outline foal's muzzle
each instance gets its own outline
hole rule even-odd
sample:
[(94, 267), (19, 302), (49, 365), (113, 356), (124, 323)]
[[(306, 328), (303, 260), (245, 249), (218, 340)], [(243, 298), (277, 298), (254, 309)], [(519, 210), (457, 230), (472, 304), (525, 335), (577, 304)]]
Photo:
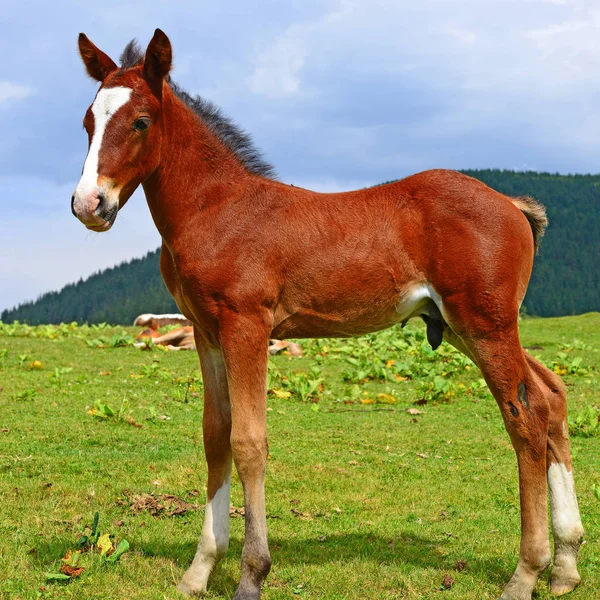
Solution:
[(119, 208), (118, 200), (113, 201), (99, 188), (87, 194), (81, 194), (76, 190), (71, 199), (71, 211), (88, 229), (99, 232), (106, 231), (111, 228), (116, 218)]

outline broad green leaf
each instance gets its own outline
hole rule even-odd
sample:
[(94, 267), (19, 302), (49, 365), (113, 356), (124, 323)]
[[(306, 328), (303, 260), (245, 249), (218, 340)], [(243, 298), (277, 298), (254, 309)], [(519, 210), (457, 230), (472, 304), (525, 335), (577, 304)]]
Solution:
[(115, 563), (123, 554), (129, 550), (130, 545), (127, 540), (122, 540), (117, 546), (113, 554), (107, 558), (107, 562)]
[(72, 578), (70, 576), (60, 573), (45, 573), (45, 577), (47, 581), (64, 581), (69, 580)]

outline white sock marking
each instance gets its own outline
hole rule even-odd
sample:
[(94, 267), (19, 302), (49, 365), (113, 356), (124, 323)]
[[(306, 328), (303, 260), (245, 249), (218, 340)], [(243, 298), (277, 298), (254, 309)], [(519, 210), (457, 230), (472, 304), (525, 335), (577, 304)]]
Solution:
[(207, 503), (205, 511), (205, 517), (200, 544), (204, 538), (212, 543), (217, 553), (224, 551), (228, 544), (229, 538), (230, 521), (229, 517), (230, 495), (230, 489), (231, 477), (229, 477), (211, 500)]
[(132, 92), (132, 88), (120, 87), (114, 87), (112, 88), (104, 88), (99, 91), (92, 106), (92, 112), (94, 116), (94, 132), (80, 181), (76, 189), (76, 196), (83, 197), (95, 191), (97, 187), (99, 155), (105, 130), (108, 123), (111, 118), (121, 107), (127, 103), (130, 98)]
[(226, 552), (229, 541), (230, 520), (229, 513), (231, 475), (226, 480), (213, 497), (206, 505), (204, 523), (196, 554), (192, 563), (184, 575), (179, 587), (185, 592), (201, 592), (206, 591), (206, 585), (211, 572), (218, 559)]
[(566, 467), (563, 463), (552, 463), (548, 470), (548, 483), (549, 485), (553, 532), (556, 537), (561, 540), (570, 541), (574, 535), (580, 535), (582, 528), (575, 489), (573, 475), (572, 471), (568, 471)]

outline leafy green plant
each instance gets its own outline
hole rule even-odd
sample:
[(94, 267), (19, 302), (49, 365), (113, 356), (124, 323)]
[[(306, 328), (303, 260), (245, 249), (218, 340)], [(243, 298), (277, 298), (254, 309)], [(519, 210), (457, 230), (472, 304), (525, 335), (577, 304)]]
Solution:
[(129, 400), (125, 397), (121, 402), (119, 409), (115, 410), (107, 403), (105, 403), (100, 400), (95, 400), (93, 407), (88, 410), (88, 414), (104, 420), (125, 421), (129, 422), (131, 424), (135, 424), (130, 414), (129, 405)]
[(129, 346), (133, 345), (134, 341), (135, 341), (133, 337), (125, 332), (113, 335), (112, 337), (101, 336), (91, 340), (86, 340), (86, 344), (90, 347), (95, 348), (116, 348)]
[(130, 544), (125, 538), (115, 546), (111, 538), (113, 537), (109, 532), (101, 534), (98, 526), (100, 513), (96, 512), (91, 528), (87, 527), (76, 543), (77, 550), (68, 550), (63, 558), (58, 573), (48, 572), (44, 574), (47, 582), (61, 582), (65, 583), (80, 576), (85, 570), (97, 565), (101, 565), (105, 563), (112, 564), (116, 563), (124, 553), (129, 550)]
[(576, 338), (569, 343), (560, 343), (559, 345), (565, 352), (569, 352), (573, 350), (584, 350), (586, 351), (591, 349), (591, 346)]
[(0, 349), (0, 369), (2, 366), (4, 361), (7, 357), (9, 353), (9, 349), (7, 348), (2, 348), (4, 349)]
[(559, 375), (571, 374), (572, 375), (585, 375), (589, 372), (581, 366), (584, 359), (580, 356), (571, 357), (567, 352), (557, 352), (557, 357), (548, 365), (553, 371)]
[(489, 394), (488, 387), (486, 382), (484, 378), (480, 378), (471, 382), (469, 386), (469, 390), (475, 395), (480, 396), (484, 396), (486, 393)]
[(154, 338), (149, 337), (141, 339), (137, 342), (136, 343), (136, 347), (140, 347), (143, 350), (147, 351), (151, 351), (157, 349), (161, 347), (160, 345), (155, 345), (153, 339)]
[(447, 401), (456, 395), (457, 385), (455, 381), (449, 378), (438, 375), (430, 381), (423, 382), (421, 389), (421, 399), (427, 402)]
[(193, 370), (195, 371), (191, 373), (186, 377), (176, 377), (169, 373), (167, 373), (168, 378), (171, 379), (176, 386), (172, 396), (175, 401), (183, 403), (188, 403), (193, 399), (199, 397), (202, 383), (199, 371)]
[(38, 393), (36, 389), (32, 388), (30, 389), (25, 390), (22, 392), (18, 393), (15, 395), (15, 399), (19, 401), (30, 401), (34, 400)]
[(54, 340), (70, 336), (77, 332), (78, 330), (85, 331), (90, 328), (86, 325), (80, 326), (77, 322), (67, 323), (63, 323), (59, 325), (46, 325), (32, 326), (15, 321), (11, 324), (0, 322), (0, 336), (13, 337), (26, 337), (33, 338)]
[(166, 372), (161, 366), (159, 362), (156, 360), (149, 364), (143, 365), (140, 374), (148, 378), (159, 378), (162, 374), (162, 378), (170, 378), (170, 373)]
[(569, 416), (568, 421), (571, 435), (576, 435), (586, 437), (590, 437), (600, 435), (600, 414), (598, 410), (589, 405), (578, 411), (573, 417)]
[(146, 417), (146, 420), (153, 422), (151, 423), (156, 423), (158, 417), (158, 413), (156, 407), (152, 405), (152, 406), (149, 407), (149, 416)]
[(281, 373), (273, 361), (269, 359), (268, 363), (267, 382), (267, 390), (272, 390), (281, 387), (282, 383)]
[(63, 384), (64, 378), (63, 380), (64, 375), (73, 371), (73, 367), (57, 367), (49, 374), (49, 377), (51, 384), (59, 386)]
[(25, 367), (29, 362), (31, 358), (29, 354), (28, 353), (25, 353), (18, 355), (19, 366), (22, 368), (26, 368)]
[(319, 389), (324, 380), (321, 376), (321, 370), (317, 365), (312, 365), (310, 373), (298, 372), (290, 374), (286, 380), (284, 380), (286, 390), (300, 397), (303, 402), (314, 396)]
[(474, 365), (470, 360), (448, 344), (444, 344), (433, 352), (426, 339), (424, 329), (403, 329), (396, 327), (378, 333), (351, 340), (310, 340), (303, 344), (305, 355), (314, 354), (316, 360), (323, 360), (326, 356), (328, 362), (339, 360), (344, 364), (341, 373), (344, 382), (360, 384), (369, 381), (378, 381), (396, 383), (410, 379), (425, 378), (432, 379), (436, 376), (444, 376), (450, 372), (457, 374), (470, 370)]
[(99, 400), (95, 400), (92, 408), (88, 410), (88, 414), (103, 419), (107, 419), (111, 418), (115, 416), (115, 412), (110, 405)]

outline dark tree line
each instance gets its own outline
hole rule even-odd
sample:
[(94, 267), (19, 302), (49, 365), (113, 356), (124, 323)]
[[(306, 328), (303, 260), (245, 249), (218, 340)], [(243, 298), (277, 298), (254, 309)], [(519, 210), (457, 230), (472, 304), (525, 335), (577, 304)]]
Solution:
[(491, 170), (478, 170), (464, 172), (479, 179), (491, 187), (510, 196), (529, 195), (546, 205), (549, 225), (535, 261), (531, 280), (524, 305), (528, 314), (542, 316), (556, 316), (576, 314), (600, 310), (600, 175), (562, 175), (546, 173)]
[[(463, 171), (479, 179), (499, 191), (511, 196), (531, 195), (546, 206), (550, 223), (536, 260), (531, 281), (524, 305), (527, 314), (542, 316), (560, 316), (600, 310), (600, 175), (562, 175), (546, 173), (491, 170)], [(159, 269), (159, 250), (93, 275), (88, 278), (66, 286), (58, 292), (46, 293), (36, 300), (2, 312), (0, 319), (5, 322), (19, 321), (33, 324), (71, 322), (130, 324), (137, 315), (146, 312), (177, 312), (177, 308), (162, 280)]]
[(159, 259), (160, 251), (156, 250), (139, 259), (135, 259), (97, 273), (88, 278), (66, 286), (58, 292), (51, 292), (44, 294), (35, 301), (24, 303), (14, 309), (3, 311), (0, 320), (6, 322), (19, 321), (31, 324), (53, 324), (63, 322), (109, 323), (131, 325), (137, 315), (147, 312), (180, 312), (166, 288), (159, 271)]

